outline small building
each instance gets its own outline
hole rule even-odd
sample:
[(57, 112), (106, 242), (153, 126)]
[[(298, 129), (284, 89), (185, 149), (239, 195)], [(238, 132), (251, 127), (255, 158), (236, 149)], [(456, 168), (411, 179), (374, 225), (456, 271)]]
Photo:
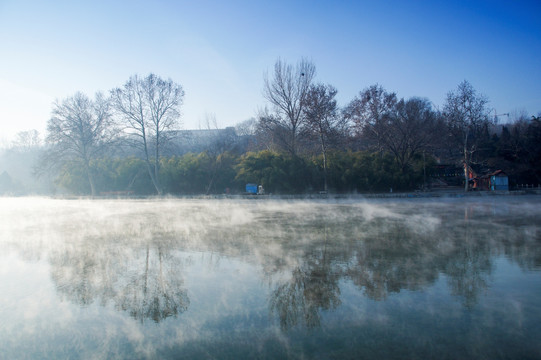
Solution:
[(494, 191), (509, 191), (509, 182), (507, 174), (501, 170), (498, 170), (491, 173), (480, 176), (474, 176), (471, 180), (473, 184), (472, 188), (475, 190)]
[(509, 189), (509, 182), (507, 174), (505, 174), (502, 170), (498, 170), (493, 173), (488, 175), (490, 178), (490, 190), (495, 191), (508, 191)]

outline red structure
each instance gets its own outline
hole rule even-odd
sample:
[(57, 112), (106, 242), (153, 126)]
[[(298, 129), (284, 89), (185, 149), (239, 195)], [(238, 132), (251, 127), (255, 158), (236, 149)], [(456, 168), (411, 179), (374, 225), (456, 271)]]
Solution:
[(470, 168), (472, 167), (468, 167), (468, 174), (469, 182), (471, 189), (475, 190), (486, 191), (509, 191), (509, 182), (507, 174), (501, 170), (497, 170), (491, 173), (486, 174), (479, 176)]

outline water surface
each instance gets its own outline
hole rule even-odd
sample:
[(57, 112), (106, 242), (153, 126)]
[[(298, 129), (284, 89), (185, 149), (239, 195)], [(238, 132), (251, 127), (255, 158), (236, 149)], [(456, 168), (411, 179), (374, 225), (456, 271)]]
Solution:
[(482, 198), (437, 199), (298, 201), (262, 200), (64, 200), (40, 198), (0, 198), (0, 348), (5, 358), (51, 359), (172, 358), (280, 358), (339, 359), (410, 358), (541, 359), (541, 207), (539, 196), (503, 196)]

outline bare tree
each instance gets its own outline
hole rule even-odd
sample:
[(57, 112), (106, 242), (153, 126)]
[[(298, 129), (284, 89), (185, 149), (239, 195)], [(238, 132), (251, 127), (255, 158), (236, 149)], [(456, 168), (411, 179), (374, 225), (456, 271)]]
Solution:
[(460, 148), (464, 169), (465, 191), (468, 191), (468, 170), (471, 165), (473, 156), (477, 149), (477, 138), (484, 126), (490, 123), (487, 106), (488, 101), (486, 97), (477, 93), (468, 81), (464, 81), (458, 85), (457, 91), (448, 93), (444, 109), (444, 115), (450, 135), (454, 137), (456, 143)]
[(423, 151), (428, 150), (434, 143), (438, 135), (438, 116), (432, 109), (430, 102), (426, 99), (416, 98), (412, 98), (408, 100), (401, 99), (395, 106), (395, 111), (388, 113), (384, 116), (385, 121), (381, 125), (380, 133), (383, 146), (393, 154), (403, 173), (404, 173), (415, 157)]
[(123, 121), (129, 139), (135, 140), (131, 144), (142, 151), (149, 175), (158, 194), (162, 195), (162, 189), (159, 178), (160, 155), (163, 145), (168, 141), (168, 132), (179, 128), (180, 108), (183, 102), (184, 92), (181, 85), (175, 83), (170, 79), (164, 80), (153, 73), (144, 78), (134, 75), (120, 88), (112, 89), (111, 94), (114, 108)]
[(58, 163), (71, 160), (80, 162), (88, 179), (92, 195), (96, 195), (96, 190), (91, 165), (91, 161), (99, 156), (104, 151), (114, 135), (112, 124), (109, 101), (100, 93), (96, 94), (95, 99), (91, 100), (81, 92), (77, 92), (74, 96), (67, 98), (61, 102), (55, 101), (51, 119), (48, 121), (46, 141), (50, 146), (44, 160), (48, 163)]
[(305, 59), (301, 59), (295, 67), (278, 59), (275, 64), (274, 69), (274, 75), (272, 79), (266, 76), (264, 82), (264, 97), (271, 103), (273, 110), (272, 116), (268, 116), (260, 117), (260, 123), (262, 123), (262, 127), (269, 131), (274, 132), (275, 138), (285, 150), (295, 156), (298, 150), (298, 138), (303, 122), (303, 111), (304, 101), (316, 72), (314, 64)]
[(388, 93), (379, 85), (374, 85), (361, 92), (359, 97), (355, 98), (345, 109), (344, 116), (352, 121), (359, 135), (373, 142), (379, 151), (387, 151), (393, 155), (402, 173), (406, 174), (408, 169), (417, 155), (431, 148), (440, 133), (439, 128), (440, 117), (433, 109), (429, 100), (415, 97), (407, 100), (402, 99), (398, 101), (395, 93)]
[(256, 123), (257, 125), (255, 118), (252, 118), (245, 120), (235, 125), (235, 130), (238, 136), (254, 136), (256, 131)]
[(217, 120), (214, 114), (207, 114), (205, 117), (205, 129), (209, 134), (209, 141), (206, 147), (205, 152), (208, 157), (209, 162), (208, 177), (208, 181), (205, 190), (206, 195), (209, 195), (215, 186), (216, 181), (223, 166), (222, 161), (225, 153), (234, 149), (237, 140), (237, 136), (233, 127), (229, 127), (224, 129), (219, 129)]
[(37, 130), (33, 129), (32, 130), (22, 131), (17, 133), (15, 139), (12, 144), (12, 147), (21, 151), (28, 151), (40, 147), (42, 144), (42, 140), (40, 134)]
[(304, 110), (304, 114), (306, 121), (306, 128), (310, 135), (317, 137), (323, 158), (324, 184), (324, 191), (328, 191), (327, 174), (327, 153), (330, 146), (341, 138), (346, 126), (344, 118), (339, 116), (337, 105), (335, 98), (337, 91), (332, 85), (317, 84), (311, 86), (305, 99)]
[(269, 109), (265, 107), (264, 109), (260, 110), (257, 116), (257, 122), (255, 128), (255, 136), (257, 145), (256, 148), (260, 150), (262, 149), (272, 151), (284, 150), (289, 153), (291, 153), (291, 133), (289, 130), (277, 116), (269, 111)]
[(250, 118), (239, 123), (235, 125), (234, 129), (237, 136), (238, 147), (240, 152), (245, 153), (243, 152), (253, 151), (258, 148), (258, 141), (257, 136), (258, 124), (256, 118)]
[(385, 135), (385, 126), (386, 116), (393, 111), (397, 102), (397, 98), (395, 93), (389, 93), (380, 85), (375, 84), (369, 87), (360, 92), (358, 97), (356, 97), (348, 104), (344, 110), (344, 116), (347, 120), (352, 122), (357, 134), (367, 138), (376, 142), (377, 147), (381, 152), (383, 145), (383, 138)]

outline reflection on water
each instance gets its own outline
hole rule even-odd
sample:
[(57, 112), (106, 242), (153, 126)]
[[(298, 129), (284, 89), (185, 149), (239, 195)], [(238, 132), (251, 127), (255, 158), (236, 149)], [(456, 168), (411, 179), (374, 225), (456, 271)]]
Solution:
[(83, 247), (52, 254), (50, 261), (52, 266), (51, 277), (59, 293), (63, 299), (67, 299), (83, 306), (87, 305), (98, 299), (102, 303), (113, 302), (116, 308), (126, 311), (134, 318), (140, 320), (151, 319), (156, 322), (183, 312), (188, 308), (189, 300), (186, 290), (183, 285), (182, 263), (181, 259), (176, 259), (160, 245), (151, 248), (151, 244), (147, 244), (143, 249), (127, 249), (110, 255), (97, 251), (90, 251)]
[(0, 271), (0, 315), (4, 325), (0, 329), (0, 346), (9, 357), (26, 358), (78, 357), (83, 358), (234, 358), (243, 357), (276, 358), (412, 358), (537, 358), (541, 357), (540, 331), (541, 309), (541, 209), (537, 196), (445, 200), (345, 200), (328, 202), (308, 201), (106, 200), (3, 199), (0, 208), (0, 240), (2, 248)]

